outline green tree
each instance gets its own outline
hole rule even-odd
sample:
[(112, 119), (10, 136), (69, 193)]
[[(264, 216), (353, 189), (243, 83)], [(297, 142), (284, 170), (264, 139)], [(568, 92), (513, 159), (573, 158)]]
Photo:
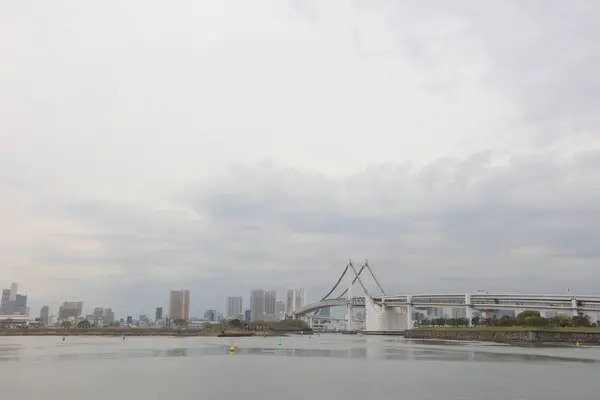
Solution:
[(72, 325), (70, 321), (66, 320), (61, 322), (61, 329), (66, 330), (68, 331), (71, 327)]
[(242, 323), (239, 319), (235, 318), (237, 319), (233, 319), (228, 322), (229, 326), (236, 329), (241, 329), (242, 327)]
[(178, 319), (173, 320), (174, 325), (179, 329), (182, 329), (188, 325), (188, 321), (186, 319), (180, 318), (176, 318)]
[(87, 329), (91, 327), (91, 323), (86, 319), (87, 320), (80, 321), (77, 325), (76, 327), (79, 328), (83, 329)]
[(541, 317), (539, 312), (534, 310), (525, 310), (518, 314), (516, 320), (518, 325), (525, 326), (534, 326), (539, 325), (539, 321)]

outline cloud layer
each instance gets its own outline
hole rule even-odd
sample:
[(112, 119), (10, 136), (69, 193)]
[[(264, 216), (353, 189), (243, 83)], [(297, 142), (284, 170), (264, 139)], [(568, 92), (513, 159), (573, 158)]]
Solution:
[(566, 7), (562, 2), (512, 2), (478, 7), (467, 1), (449, 8), (445, 3), (381, 2), (374, 5), (362, 2), (229, 2), (221, 6), (182, 1), (165, 8), (156, 2), (107, 2), (95, 5), (54, 2), (52, 6), (10, 5), (0, 17), (0, 140), (0, 269), (5, 287), (17, 280), (35, 308), (69, 299), (84, 299), (86, 307), (111, 306), (121, 315), (147, 313), (166, 302), (168, 289), (184, 287), (191, 289), (194, 314), (209, 308), (223, 309), (226, 295), (247, 295), (253, 286), (285, 290), (293, 284), (308, 287), (312, 300), (329, 291), (350, 256), (358, 262), (367, 257), (388, 292), (454, 291), (484, 288), (493, 291), (597, 291), (600, 231), (595, 222), (600, 216), (600, 141), (596, 132), (600, 121), (593, 107), (598, 101), (600, 50), (595, 40), (600, 9), (593, 1)]

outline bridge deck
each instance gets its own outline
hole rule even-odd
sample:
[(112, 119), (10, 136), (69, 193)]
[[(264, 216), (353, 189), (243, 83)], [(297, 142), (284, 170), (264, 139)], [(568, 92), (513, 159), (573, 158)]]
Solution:
[[(566, 311), (573, 311), (573, 301), (577, 305), (576, 309), (582, 312), (600, 312), (600, 296), (585, 295), (529, 294), (523, 294), (457, 293), (451, 294), (421, 294), (372, 297), (375, 304), (404, 307), (409, 305), (414, 308), (468, 307), (479, 310), (511, 309), (515, 310), (530, 309)], [(348, 299), (342, 298), (336, 299), (328, 299), (307, 305), (296, 311), (296, 315), (305, 315), (322, 308), (348, 305)], [(351, 299), (352, 307), (363, 307), (365, 303), (365, 297), (355, 297)]]

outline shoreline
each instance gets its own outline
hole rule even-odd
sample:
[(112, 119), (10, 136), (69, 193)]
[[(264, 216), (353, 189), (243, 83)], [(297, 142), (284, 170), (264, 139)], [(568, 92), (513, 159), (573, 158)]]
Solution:
[(148, 329), (144, 328), (134, 329), (110, 329), (100, 328), (98, 329), (73, 329), (66, 331), (47, 329), (34, 330), (28, 329), (14, 329), (0, 330), (0, 337), (17, 336), (96, 336), (119, 337), (125, 336), (130, 337), (157, 336), (166, 337), (240, 337), (266, 336), (271, 337), (284, 336), (297, 333), (294, 331), (224, 331), (181, 330), (161, 329)]
[(405, 330), (405, 339), (432, 340), (460, 341), (467, 342), (490, 342), (506, 344), (523, 345), (539, 344), (572, 345), (582, 344), (589, 345), (600, 345), (600, 329), (552, 329), (515, 327), (514, 329), (506, 328), (499, 329), (487, 328), (466, 328), (462, 329), (458, 328), (420, 328)]

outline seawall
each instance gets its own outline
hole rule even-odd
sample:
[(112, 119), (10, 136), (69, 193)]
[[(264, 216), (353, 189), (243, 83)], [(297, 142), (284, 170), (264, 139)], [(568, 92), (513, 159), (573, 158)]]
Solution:
[(600, 345), (600, 330), (596, 332), (558, 331), (538, 330), (534, 329), (530, 330), (469, 330), (419, 329), (412, 329), (405, 332), (405, 338), (410, 339), (427, 339), (448, 340), (471, 341), (487, 341), (503, 343), (575, 343)]

